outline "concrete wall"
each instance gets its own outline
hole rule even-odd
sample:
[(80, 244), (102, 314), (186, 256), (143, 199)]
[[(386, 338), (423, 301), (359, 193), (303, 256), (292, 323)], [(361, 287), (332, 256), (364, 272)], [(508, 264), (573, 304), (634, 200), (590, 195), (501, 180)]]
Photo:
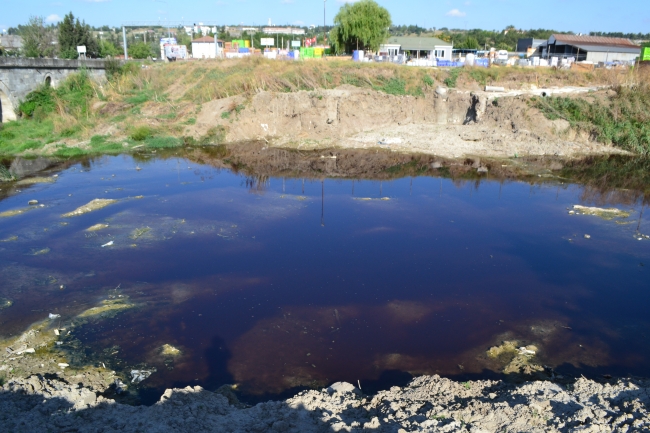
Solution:
[(100, 82), (105, 80), (105, 64), (103, 60), (78, 60), (44, 59), (0, 57), (0, 122), (16, 120), (15, 109), (19, 104), (29, 93), (48, 81), (52, 87), (56, 87), (70, 75), (82, 68), (86, 69), (92, 78)]
[(621, 53), (617, 53), (611, 52), (610, 53), (604, 52), (588, 52), (587, 57), (587, 61), (596, 63), (601, 62), (615, 62), (617, 61), (622, 62), (633, 61), (641, 55), (639, 54)]
[(216, 58), (215, 43), (210, 43), (200, 42), (198, 43), (192, 43), (192, 54), (193, 58), (198, 59), (206, 58), (207, 59), (211, 59)]

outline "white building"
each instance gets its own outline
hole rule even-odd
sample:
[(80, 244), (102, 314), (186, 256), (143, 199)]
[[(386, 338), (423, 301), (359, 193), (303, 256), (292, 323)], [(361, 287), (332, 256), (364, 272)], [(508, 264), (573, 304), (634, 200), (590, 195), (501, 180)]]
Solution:
[(196, 59), (213, 59), (222, 56), (224, 44), (222, 40), (217, 40), (217, 45), (215, 45), (215, 37), (204, 36), (204, 37), (199, 38), (192, 41), (192, 57)]
[(385, 43), (380, 46), (379, 53), (381, 55), (393, 56), (403, 54), (409, 55), (412, 58), (424, 58), (442, 60), (451, 60), (452, 56), (453, 44), (434, 37), (390, 37)]
[(305, 30), (300, 28), (286, 27), (264, 27), (262, 31), (268, 35), (280, 34), (299, 35), (305, 35)]
[(547, 42), (538, 47), (536, 54), (544, 58), (550, 57), (567, 58), (574, 58), (578, 61), (585, 61), (594, 63), (605, 62), (628, 62), (636, 60), (640, 55), (641, 47), (635, 44), (630, 39), (592, 36), (553, 34)]

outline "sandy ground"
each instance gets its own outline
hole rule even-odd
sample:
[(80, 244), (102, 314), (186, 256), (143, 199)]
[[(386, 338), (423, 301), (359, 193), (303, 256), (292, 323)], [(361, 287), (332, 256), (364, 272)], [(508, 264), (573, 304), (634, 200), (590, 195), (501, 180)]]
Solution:
[(167, 390), (158, 403), (150, 407), (121, 405), (58, 377), (33, 376), (5, 384), (0, 395), (0, 424), (4, 431), (19, 432), (49, 431), (72, 432), (352, 432), (370, 431), (383, 432), (464, 432), (474, 433), (507, 432), (625, 432), (650, 430), (650, 381), (628, 379), (604, 385), (583, 378), (570, 385), (560, 385), (546, 380), (515, 385), (496, 381), (475, 381), (460, 383), (435, 376), (423, 376), (415, 379), (406, 387), (395, 387), (369, 397), (349, 383), (338, 383), (318, 391), (306, 391), (284, 401), (265, 402), (247, 409), (230, 404), (227, 393), (212, 393), (199, 387)]
[[(622, 153), (618, 149), (595, 142), (585, 134), (577, 134), (565, 120), (550, 121), (532, 104), (530, 98), (545, 95), (572, 95), (572, 97), (593, 98), (607, 91), (596, 88), (567, 87), (548, 89), (535, 89), (498, 93), (437, 89), (419, 97), (390, 95), (380, 92), (348, 86), (342, 86), (333, 90), (303, 91), (292, 93), (259, 92), (248, 100), (240, 96), (204, 103), (195, 125), (185, 131), (199, 139), (215, 127), (225, 130), (225, 142), (265, 141), (272, 147), (309, 150), (330, 148), (353, 149), (388, 149), (398, 152), (416, 152), (450, 158), (459, 158), (469, 156), (502, 157), (551, 155), (570, 157), (584, 155)], [(221, 116), (233, 106), (244, 107), (237, 113), (233, 111), (227, 119)]]

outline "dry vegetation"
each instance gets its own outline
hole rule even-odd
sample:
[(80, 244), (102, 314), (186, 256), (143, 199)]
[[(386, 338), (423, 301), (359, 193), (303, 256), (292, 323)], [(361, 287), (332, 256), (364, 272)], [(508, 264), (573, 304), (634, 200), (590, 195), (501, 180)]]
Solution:
[[(21, 105), (23, 119), (3, 126), (0, 132), (0, 152), (6, 155), (51, 154), (65, 157), (93, 153), (118, 153), (141, 147), (173, 147), (191, 144), (209, 144), (223, 139), (222, 131), (212, 131), (202, 141), (182, 136), (186, 128), (194, 123), (204, 104), (212, 100), (238, 95), (248, 97), (260, 91), (291, 92), (302, 90), (330, 89), (345, 85), (372, 89), (394, 95), (422, 96), (439, 85), (473, 90), (487, 84), (518, 88), (572, 85), (626, 85), (639, 79), (636, 73), (603, 70), (590, 73), (545, 69), (499, 68), (472, 68), (448, 70), (429, 68), (415, 68), (386, 64), (359, 64), (344, 60), (331, 60), (296, 62), (272, 61), (261, 58), (239, 60), (178, 62), (165, 64), (131, 64), (115, 71), (106, 85), (100, 86), (81, 75), (71, 78), (58, 88), (50, 91), (42, 89)], [(240, 110), (242, 106), (234, 105), (223, 115)]]

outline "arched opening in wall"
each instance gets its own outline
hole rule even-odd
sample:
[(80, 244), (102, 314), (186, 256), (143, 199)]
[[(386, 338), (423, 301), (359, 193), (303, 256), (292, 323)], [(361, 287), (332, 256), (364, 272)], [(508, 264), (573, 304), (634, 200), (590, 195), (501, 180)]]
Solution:
[(4, 122), (16, 120), (16, 116), (13, 105), (7, 94), (0, 88), (0, 123), (4, 123)]
[(51, 87), (51, 76), (47, 75), (49, 76), (46, 76), (44, 83), (47, 88)]

